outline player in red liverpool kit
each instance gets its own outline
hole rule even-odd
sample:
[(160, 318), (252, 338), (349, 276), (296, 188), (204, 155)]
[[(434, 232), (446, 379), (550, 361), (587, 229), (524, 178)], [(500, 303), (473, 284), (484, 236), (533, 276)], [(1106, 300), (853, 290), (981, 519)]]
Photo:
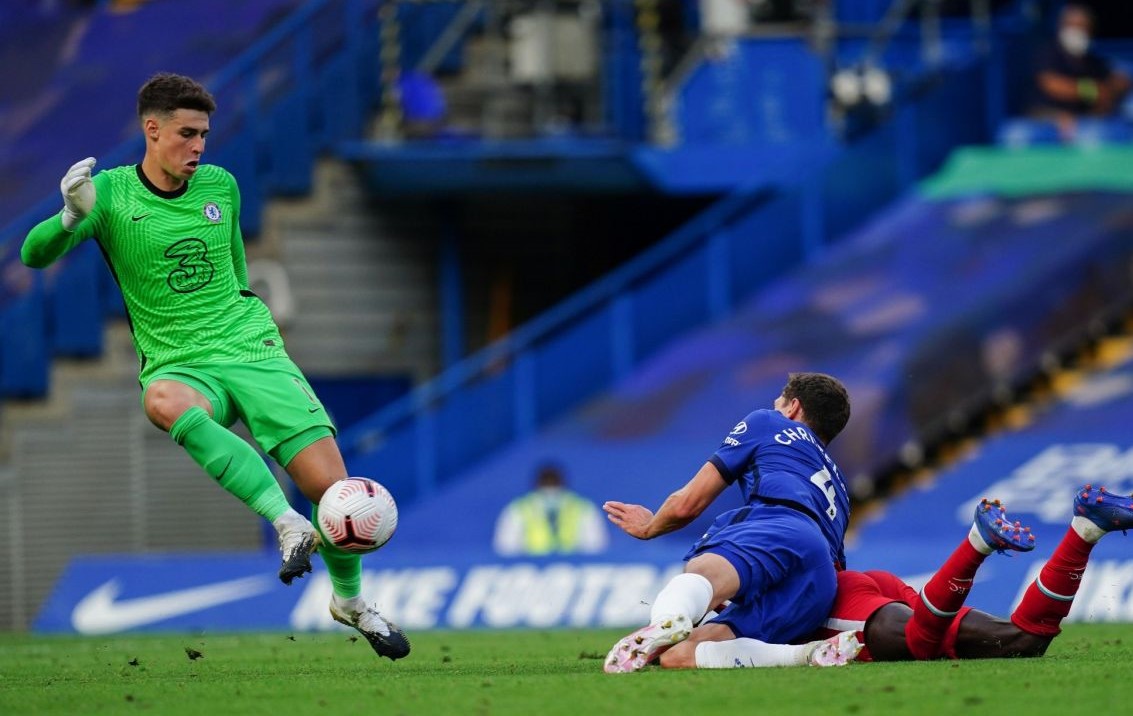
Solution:
[[(744, 638), (710, 644), (716, 651), (702, 659), (698, 627), (686, 642), (696, 650), (697, 662), (661, 664), (671, 668), (744, 668), (811, 664), (820, 666), (841, 664), (847, 655), (859, 661), (882, 661), (1027, 657), (1042, 656), (1060, 631), (1060, 623), (1069, 613), (1094, 544), (1111, 531), (1133, 529), (1133, 497), (1119, 496), (1088, 484), (1075, 493), (1073, 518), (1065, 535), (1008, 620), (963, 606), (978, 568), (991, 552), (1032, 551), (1034, 542), (1029, 529), (1008, 520), (1003, 505), (983, 500), (977, 507), (971, 532), (919, 593), (894, 574), (884, 571), (840, 571), (837, 576), (837, 596), (824, 628), (811, 635), (808, 644), (779, 644)], [(804, 656), (814, 652), (820, 659)]]
[(853, 629), (865, 646), (857, 658), (861, 661), (925, 660), (939, 658), (994, 658), (1042, 656), (1060, 631), (1060, 622), (1068, 615), (1094, 545), (1108, 532), (1133, 528), (1133, 498), (1111, 494), (1104, 487), (1084, 486), (1075, 494), (1073, 518), (1067, 532), (1008, 620), (963, 606), (978, 567), (992, 551), (1029, 551), (1033, 546), (1028, 530), (1008, 521), (1001, 505), (984, 500), (977, 509), (975, 523), (969, 535), (919, 593), (895, 575), (885, 571), (839, 572), (837, 597), (822, 637)]

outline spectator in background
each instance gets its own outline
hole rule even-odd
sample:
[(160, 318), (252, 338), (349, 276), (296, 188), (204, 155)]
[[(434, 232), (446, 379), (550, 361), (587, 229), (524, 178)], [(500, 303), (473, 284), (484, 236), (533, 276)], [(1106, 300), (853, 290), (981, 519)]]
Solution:
[(1041, 57), (1037, 66), (1036, 82), (1040, 97), (1040, 105), (1036, 115), (1054, 119), (1063, 140), (1071, 139), (1075, 136), (1079, 119), (1083, 117), (1106, 117), (1115, 114), (1131, 85), (1129, 75), (1114, 68), (1108, 60), (1090, 48), (1094, 27), (1093, 11), (1083, 5), (1069, 4), (1063, 8), (1059, 18), (1057, 38)]
[(506, 556), (526, 555), (537, 556), (556, 554), (591, 554), (604, 551), (608, 542), (607, 526), (601, 510), (591, 501), (567, 489), (565, 477), (559, 466), (547, 462), (537, 470), (534, 490), (511, 501), (503, 510), (497, 519), (493, 543), (497, 553)]

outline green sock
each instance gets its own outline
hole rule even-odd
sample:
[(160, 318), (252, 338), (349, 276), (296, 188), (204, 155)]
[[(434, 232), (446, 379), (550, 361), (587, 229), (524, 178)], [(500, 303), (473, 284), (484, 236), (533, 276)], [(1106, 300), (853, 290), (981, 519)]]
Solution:
[(346, 552), (332, 545), (329, 540), (318, 526), (317, 505), (312, 508), (312, 522), (320, 532), (321, 538), (321, 543), (318, 550), (326, 567), (332, 583), (334, 594), (343, 599), (351, 599), (361, 594), (361, 581), (362, 577), (361, 556), (357, 554)]
[(276, 480), (259, 454), (240, 437), (214, 421), (202, 407), (194, 406), (188, 410), (171, 426), (170, 435), (197, 463), (227, 491), (235, 496), (257, 513), (273, 522), (291, 508)]

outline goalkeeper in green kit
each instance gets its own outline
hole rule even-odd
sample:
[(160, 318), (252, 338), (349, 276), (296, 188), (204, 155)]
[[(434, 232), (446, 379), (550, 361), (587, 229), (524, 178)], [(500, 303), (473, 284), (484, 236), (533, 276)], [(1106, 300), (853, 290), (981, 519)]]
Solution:
[(333, 585), (332, 616), (362, 632), (379, 655), (395, 659), (408, 655), (410, 646), (402, 631), (361, 598), (361, 556), (341, 551), (323, 541), (310, 521), (292, 508), (262, 457), (228, 427), (241, 418), (262, 450), (283, 466), (306, 497), (316, 505), (328, 486), (348, 475), (334, 436), (335, 428), (301, 371), (287, 356), (281, 335), (265, 303), (249, 290), (243, 241), (239, 225), (240, 195), (233, 176), (218, 166), (201, 164), (215, 102), (206, 89), (192, 79), (174, 74), (156, 74), (139, 89), (137, 111), (147, 146), (141, 164), (107, 169), (92, 177), (93, 157), (72, 165), (61, 182), (64, 210), (32, 228), (21, 249), (21, 259), (32, 268), (45, 268), (87, 238), (96, 240), (121, 290), (139, 359), (144, 411), (149, 419), (173, 438), (221, 486), (275, 526), (284, 560), (278, 576), (286, 585), (311, 570), (311, 554), (320, 551)]

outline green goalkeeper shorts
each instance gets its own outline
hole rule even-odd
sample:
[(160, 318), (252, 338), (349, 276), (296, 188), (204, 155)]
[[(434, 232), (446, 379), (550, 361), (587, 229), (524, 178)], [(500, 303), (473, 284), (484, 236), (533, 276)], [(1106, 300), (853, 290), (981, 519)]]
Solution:
[[(248, 363), (205, 363), (170, 366), (161, 369), (151, 377), (143, 388), (143, 397), (150, 383), (159, 380), (172, 380), (185, 384), (203, 394), (212, 404), (214, 421), (229, 428), (238, 419), (242, 420), (261, 449), (285, 466), (301, 448), (322, 437), (335, 435), (336, 429), (330, 417), (296, 364), (288, 358), (270, 358)], [(311, 438), (305, 444), (297, 445), (291, 440), (301, 435)], [(286, 455), (277, 454), (277, 448), (286, 443)]]

